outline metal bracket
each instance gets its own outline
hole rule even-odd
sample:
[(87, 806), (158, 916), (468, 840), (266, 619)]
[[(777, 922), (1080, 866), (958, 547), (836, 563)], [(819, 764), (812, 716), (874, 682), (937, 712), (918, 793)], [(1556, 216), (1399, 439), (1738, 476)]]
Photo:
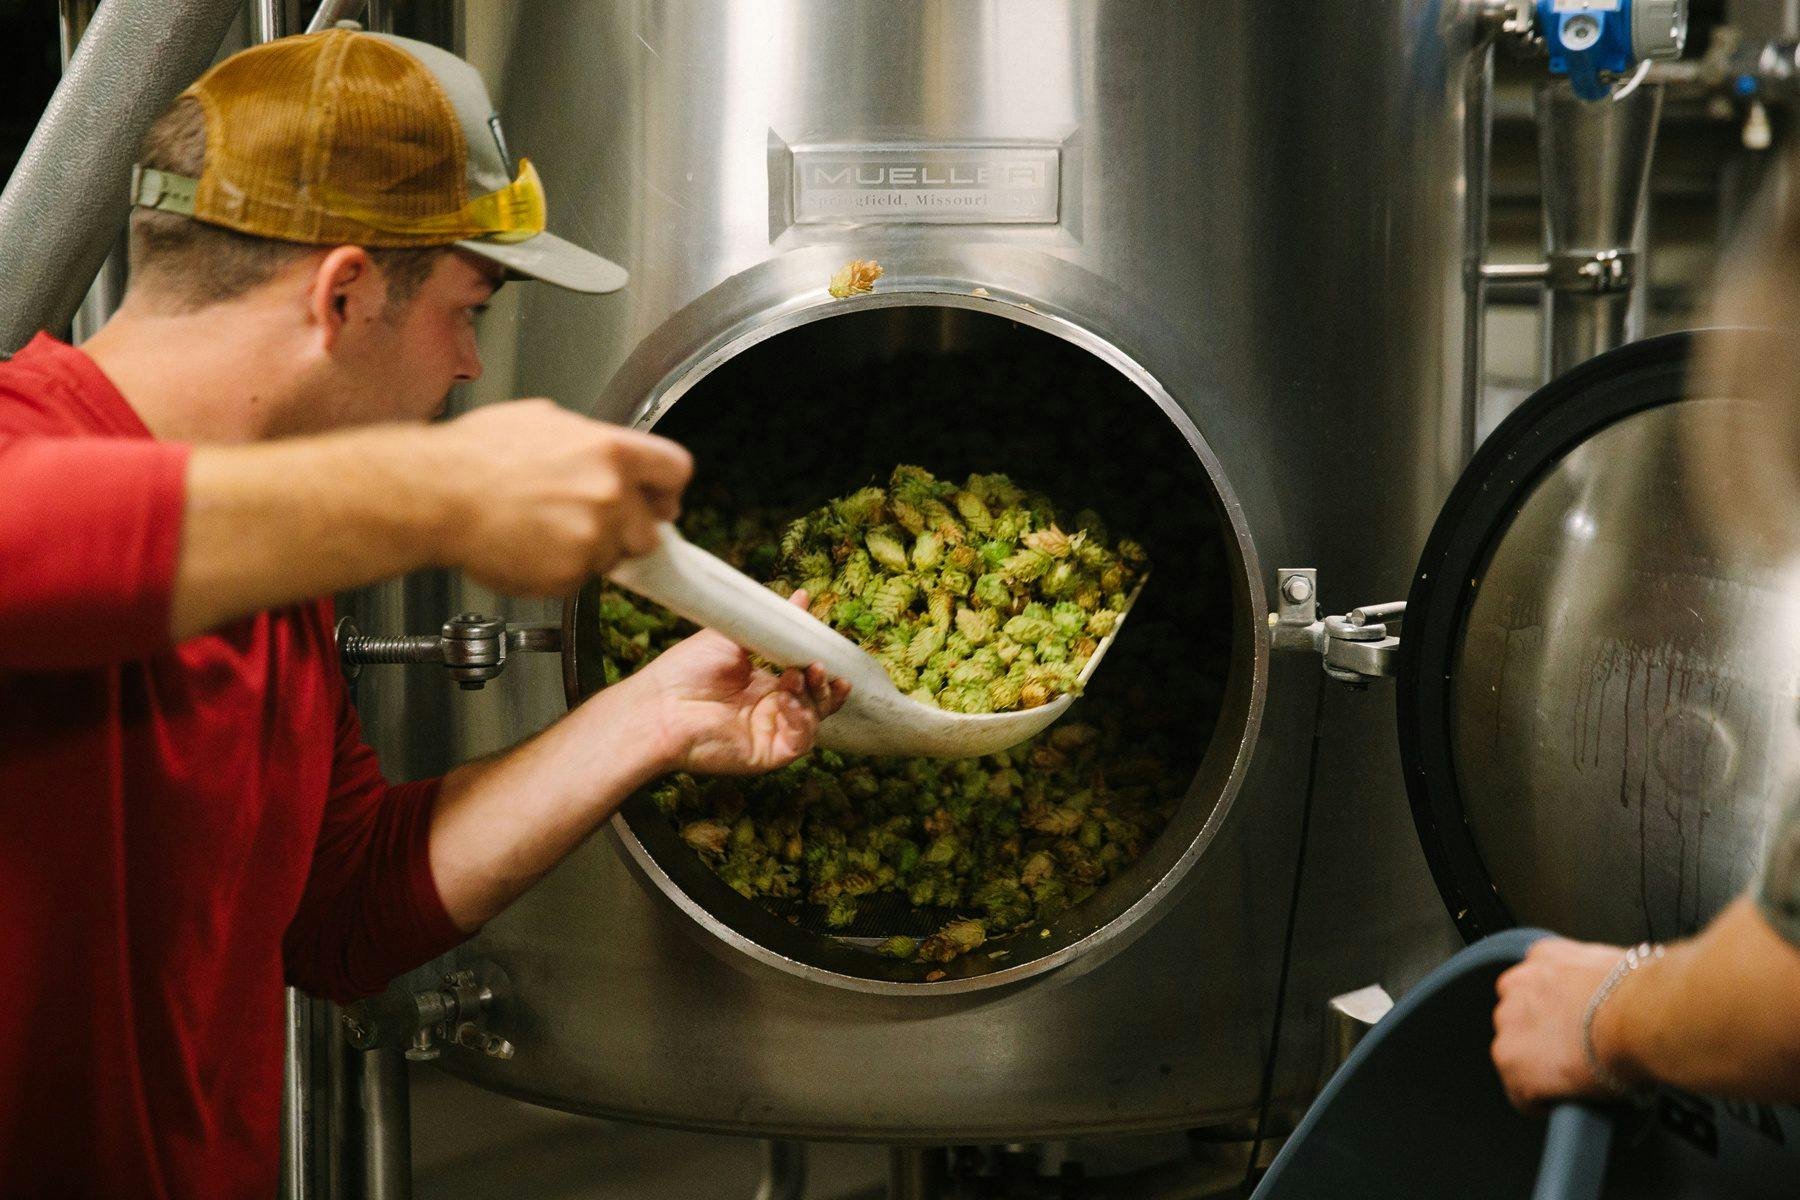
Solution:
[(509, 654), (530, 652), (561, 653), (563, 632), (556, 626), (510, 626), (477, 613), (464, 613), (445, 623), (438, 635), (383, 637), (364, 636), (349, 617), (342, 618), (335, 629), (341, 667), (347, 680), (356, 680), (364, 665), (420, 663), (441, 663), (464, 690), (478, 690), (503, 671)]
[(1278, 609), (1269, 616), (1272, 646), (1278, 650), (1301, 650), (1320, 654), (1324, 673), (1349, 687), (1361, 688), (1378, 679), (1390, 677), (1396, 673), (1400, 636), (1387, 633), (1387, 623), (1404, 617), (1405, 602), (1396, 602), (1359, 608), (1340, 616), (1318, 617), (1316, 569), (1309, 568), (1281, 568), (1277, 573)]
[(1489, 283), (1504, 284), (1531, 284), (1545, 286), (1562, 293), (1599, 296), (1630, 293), (1637, 280), (1637, 253), (1628, 250), (1604, 249), (1600, 250), (1565, 252), (1553, 255), (1546, 262), (1482, 264), (1479, 269), (1481, 279)]
[(482, 1017), (493, 1008), (494, 987), (478, 978), (475, 970), (461, 970), (446, 976), (440, 988), (408, 993), (390, 993), (356, 1002), (342, 1011), (341, 1018), (345, 1038), (354, 1048), (365, 1051), (403, 1046), (406, 1058), (416, 1061), (436, 1059), (446, 1041), (500, 1059), (513, 1059), (515, 1051), (511, 1042), (487, 1029)]

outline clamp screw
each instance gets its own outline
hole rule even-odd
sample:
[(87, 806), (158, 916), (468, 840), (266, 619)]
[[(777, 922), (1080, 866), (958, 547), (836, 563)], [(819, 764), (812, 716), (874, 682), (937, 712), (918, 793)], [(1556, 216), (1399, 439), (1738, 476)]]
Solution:
[(1313, 584), (1306, 576), (1300, 575), (1288, 576), (1282, 586), (1282, 594), (1288, 602), (1298, 604), (1313, 599)]

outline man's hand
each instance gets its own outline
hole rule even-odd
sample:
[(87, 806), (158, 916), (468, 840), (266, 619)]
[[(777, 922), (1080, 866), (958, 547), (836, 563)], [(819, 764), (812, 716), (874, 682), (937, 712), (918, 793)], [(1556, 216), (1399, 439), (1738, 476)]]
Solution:
[(717, 633), (703, 632), (674, 647), (623, 682), (601, 690), (562, 721), (512, 751), (452, 771), (439, 792), (431, 832), (431, 868), (446, 910), (461, 928), (472, 931), (503, 908), (607, 819), (630, 792), (672, 769), (719, 774), (760, 772), (784, 766), (812, 748), (819, 721), (839, 709), (850, 690), (843, 681), (827, 681), (820, 666), (774, 676), (755, 668), (746, 652)]
[(513, 594), (564, 595), (626, 556), (654, 548), (657, 522), (673, 518), (693, 467), (689, 454), (673, 442), (578, 416), (541, 399), (488, 406), (437, 427), (379, 426), (243, 446), (199, 446), (189, 457), (180, 555), (170, 601), (169, 631), (176, 642), (235, 618), (432, 566), (460, 568), (491, 588)]
[(447, 478), (462, 499), (446, 532), (445, 559), (492, 589), (512, 594), (564, 595), (594, 574), (603, 574), (620, 560), (655, 548), (657, 522), (673, 520), (693, 468), (691, 455), (673, 441), (578, 416), (545, 399), (486, 406), (429, 431), (452, 474)]
[[(755, 667), (748, 653), (722, 635), (709, 630), (698, 633), (662, 654), (628, 682), (642, 689), (637, 702), (652, 704), (668, 769), (705, 774), (754, 774), (782, 767), (812, 750), (819, 722), (839, 710), (849, 692), (847, 682), (827, 679), (822, 665), (786, 670), (778, 677)], [(796, 591), (793, 602), (804, 608), (807, 594)]]
[[(1496, 1034), (1490, 1051), (1510, 1100), (1523, 1111), (1540, 1111), (1558, 1099), (1608, 1096), (1607, 1092), (1589, 1068), (1582, 1045), (1582, 1023), (1590, 1000), (1623, 954), (1622, 948), (1546, 937), (1532, 945), (1524, 961), (1502, 974), (1495, 985), (1499, 1000), (1493, 1016)], [(1609, 1070), (1618, 1069), (1604, 1057), (1604, 1045), (1595, 1044)]]

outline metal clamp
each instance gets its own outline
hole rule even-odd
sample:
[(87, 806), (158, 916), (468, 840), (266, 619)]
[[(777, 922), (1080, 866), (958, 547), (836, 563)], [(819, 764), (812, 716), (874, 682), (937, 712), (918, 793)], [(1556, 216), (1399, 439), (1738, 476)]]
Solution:
[(1605, 249), (1561, 253), (1550, 256), (1547, 273), (1549, 286), (1558, 292), (1594, 295), (1608, 295), (1628, 293), (1635, 284), (1637, 273), (1637, 255), (1630, 250)]
[(422, 1062), (440, 1057), (442, 1043), (450, 1042), (502, 1060), (514, 1058), (515, 1049), (511, 1042), (485, 1028), (482, 1017), (493, 1007), (494, 988), (478, 979), (474, 970), (460, 970), (446, 977), (440, 988), (408, 993), (390, 993), (356, 1002), (341, 1012), (341, 1022), (347, 1042), (363, 1051), (403, 1046), (406, 1059)]
[(1278, 609), (1269, 616), (1272, 645), (1277, 650), (1302, 650), (1319, 654), (1326, 675), (1355, 689), (1395, 674), (1400, 637), (1388, 632), (1387, 623), (1403, 618), (1406, 603), (1396, 602), (1359, 608), (1343, 615), (1318, 617), (1316, 568), (1288, 568), (1277, 571)]
[(445, 623), (438, 635), (383, 637), (364, 636), (349, 617), (341, 619), (335, 629), (341, 667), (347, 680), (356, 680), (364, 665), (422, 663), (441, 663), (464, 690), (478, 690), (503, 671), (509, 654), (529, 652), (561, 653), (563, 632), (557, 626), (510, 626), (477, 613), (464, 613)]

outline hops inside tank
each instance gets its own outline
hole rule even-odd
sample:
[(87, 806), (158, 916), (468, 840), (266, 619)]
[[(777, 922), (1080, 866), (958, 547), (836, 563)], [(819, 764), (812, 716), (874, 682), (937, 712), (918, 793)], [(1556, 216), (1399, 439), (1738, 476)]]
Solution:
[(813, 598), (811, 612), (875, 656), (898, 688), (921, 701), (963, 713), (991, 713), (1034, 707), (1079, 689), (1080, 672), (1118, 618), (1148, 563), (1141, 546), (1126, 539), (1111, 547), (1097, 517), (1085, 512), (1064, 527), (1047, 497), (1027, 493), (1002, 474), (972, 474), (959, 486), (916, 466), (895, 467), (885, 488), (871, 486), (829, 502), (788, 525), (780, 536), (774, 589), (785, 595), (804, 587)]
[[(1030, 741), (986, 758), (958, 760), (859, 757), (823, 750), (761, 778), (670, 776), (648, 787), (648, 798), (717, 877), (745, 897), (816, 930), (859, 936), (858, 921), (878, 898), (914, 909), (913, 933), (878, 928), (876, 953), (933, 968), (970, 953), (988, 953), (1012, 932), (1041, 929), (1127, 868), (1162, 830), (1184, 789), (1185, 726), (1170, 722), (1167, 698), (1131, 683), (1135, 671), (1122, 668), (1108, 690)], [(1048, 506), (998, 475), (976, 476), (953, 488), (914, 468), (901, 468), (886, 487), (865, 487), (794, 520), (790, 511), (695, 505), (680, 518), (686, 537), (746, 572), (784, 590), (807, 585), (815, 614), (874, 648), (890, 671), (917, 671), (920, 683), (966, 691), (985, 683), (995, 710), (1047, 702), (1049, 684), (1011, 673), (1020, 659), (1045, 664), (1062, 645), (1072, 661), (1109, 626), (1104, 583), (1120, 588), (1144, 570), (1144, 553), (1122, 541), (1113, 549), (1093, 512), (1059, 523)], [(667, 611), (607, 584), (598, 603), (599, 644), (607, 684), (629, 675), (693, 629)], [(1067, 599), (1048, 600), (1032, 590), (1067, 562), (1080, 567)], [(1152, 622), (1139, 649), (1120, 645), (1127, 662), (1157, 640)]]
[[(1091, 723), (1064, 720), (1042, 735), (1000, 754), (965, 760), (866, 758), (823, 750), (767, 776), (703, 778), (679, 773), (651, 786), (648, 797), (723, 882), (744, 896), (790, 916), (809, 905), (825, 929), (849, 931), (869, 897), (896, 892), (915, 908), (956, 915), (928, 937), (892, 936), (878, 950), (889, 957), (943, 964), (1018, 929), (1053, 920), (1129, 865), (1165, 825), (1182, 783), (1167, 758), (1145, 745), (1146, 715), (1110, 710)], [(601, 600), (601, 641), (608, 680), (631, 673), (692, 630), (662, 609), (609, 587)], [(708, 547), (725, 554), (731, 548), (715, 540)]]

